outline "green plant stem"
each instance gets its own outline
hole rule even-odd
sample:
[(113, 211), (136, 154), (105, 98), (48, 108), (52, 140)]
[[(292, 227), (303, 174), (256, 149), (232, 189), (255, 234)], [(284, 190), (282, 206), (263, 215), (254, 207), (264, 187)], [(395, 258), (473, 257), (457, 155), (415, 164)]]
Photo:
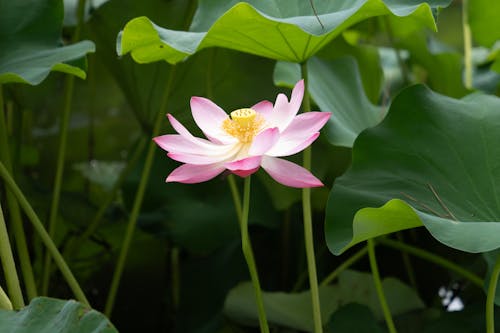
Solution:
[[(402, 257), (403, 263), (407, 272), (408, 277), (410, 283), (413, 288), (413, 289), (418, 290), (417, 285), (415, 274), (409, 256), (407, 252), (402, 251), (401, 255)], [(395, 234), (399, 242), (404, 243), (404, 239), (402, 234), (403, 233), (399, 232)]]
[[(64, 169), (65, 154), (66, 148), (68, 127), (71, 110), (71, 106), (74, 86), (74, 77), (68, 74), (65, 81), (64, 107), (63, 108), (60, 127), (60, 134), (58, 152), (56, 166), (56, 173), (53, 188), (53, 194), (50, 211), (48, 229), (49, 236), (53, 239), (56, 231), (62, 180)], [(42, 295), (47, 295), (50, 281), (51, 269), (51, 257), (50, 253), (46, 252), (44, 261), (42, 283), (41, 291)]]
[(84, 21), (85, 9), (86, 0), (78, 0), (77, 9), (76, 8), (77, 24), (74, 33), (72, 37), (72, 42), (74, 43), (78, 41), (80, 37)]
[(19, 309), (24, 306), (24, 302), (22, 293), (13, 256), (8, 234), (5, 222), (1, 205), (0, 206), (0, 258), (2, 262), (3, 271), (5, 276), (9, 296), (15, 309)]
[(387, 303), (383, 289), (382, 283), (378, 269), (377, 260), (376, 262), (375, 245), (373, 239), (368, 239), (367, 243), (369, 259), (374, 281), (375, 287), (384, 316), (388, 329), (390, 333), (395, 333), (397, 332)]
[(6, 196), (8, 208), (11, 219), (11, 225), (14, 236), (16, 247), (25, 289), (29, 301), (38, 295), (34, 276), (25, 235), (24, 231), (23, 222), (19, 206), (14, 196), (10, 190), (6, 190)]
[(13, 310), (13, 308), (12, 303), (7, 295), (1, 286), (0, 287), (0, 309), (7, 310)]
[(242, 251), (246, 260), (255, 293), (257, 308), (258, 308), (259, 324), (261, 332), (269, 333), (269, 327), (267, 321), (258, 274), (250, 239), (248, 233), (248, 222), (250, 198), (251, 176), (246, 177), (244, 181), (244, 189), (243, 206), (242, 206), (239, 192), (236, 185), (235, 177), (231, 174), (228, 179), (240, 227), (242, 246)]
[(468, 0), (462, 0), (462, 23), (463, 31), (464, 51), (465, 83), (465, 87), (468, 89), (472, 89), (472, 40), (471, 31), (469, 23), (468, 12)]
[(393, 33), (389, 18), (390, 17), (386, 15), (381, 17), (385, 25), (388, 39), (390, 44), (393, 49), (395, 53), (399, 68), (400, 68), (401, 73), (403, 80), (403, 82), (405, 86), (409, 84), (410, 82), (410, 76), (408, 72), (408, 70), (404, 61), (402, 58), (400, 49), (395, 42)]
[(230, 188), (233, 200), (234, 205), (238, 220), (238, 223), (241, 224), (242, 218), (242, 213), (241, 198), (239, 192), (237, 188), (235, 177), (233, 174), (232, 174), (227, 177)]
[(83, 292), (71, 271), (46, 230), (38, 217), (27, 200), (24, 196), (12, 177), (10, 175), (1, 161), (0, 164), (0, 176), (5, 182), (5, 183), (13, 193), (36, 231), (52, 256), (54, 260), (75, 296), (78, 301), (88, 306), (90, 306)]
[(346, 269), (348, 268), (358, 261), (364, 256), (365, 256), (368, 251), (368, 247), (366, 246), (365, 246), (350, 257), (346, 260), (327, 276), (320, 284), (320, 286), (324, 286), (330, 284), (334, 279), (338, 277), (338, 275)]
[[(36, 285), (25, 235), (22, 218), (18, 203), (10, 190), (6, 189), (6, 196), (9, 213), (11, 220), (11, 224), (15, 241), (25, 288), (29, 300), (37, 296)], [(0, 159), (6, 167), (9, 173), (13, 174), (13, 170), (9, 152), (10, 152), (7, 133), (7, 128), (3, 113), (3, 94), (2, 87), (0, 84)]]
[(242, 249), (250, 274), (254, 290), (258, 312), (260, 329), (262, 333), (269, 333), (269, 329), (267, 321), (259, 279), (252, 248), (248, 232), (248, 222), (249, 212), (250, 194), (251, 176), (249, 176), (244, 179), (244, 187), (242, 211), (242, 216), (240, 228), (241, 233)]
[[(56, 173), (53, 188), (53, 194), (50, 211), (49, 220), (49, 227), (48, 231), (51, 238), (54, 238), (57, 225), (57, 220), (62, 183), (62, 179), (64, 172), (64, 164), (66, 152), (67, 135), (72, 103), (75, 77), (72, 75), (67, 75), (65, 79), (65, 86), (64, 101), (60, 126), (60, 134), (57, 160), (56, 165)], [(42, 294), (47, 295), (50, 283), (51, 267), (51, 255), (47, 252), (45, 255), (42, 280)], [(79, 0), (77, 7), (77, 16), (78, 22), (74, 33), (72, 37), (72, 42), (78, 41), (80, 37), (84, 16), (84, 12), (86, 0)]]
[[(143, 200), (146, 186), (148, 182), (151, 169), (153, 163), (156, 146), (155, 142), (151, 140), (149, 144), (144, 166), (130, 215), (126, 231), (115, 270), (113, 276), (110, 288), (105, 306), (104, 313), (108, 318), (110, 317), (114, 306), (116, 296), (126, 261), (128, 253)], [(158, 136), (160, 131), (162, 122), (171, 91), (176, 69), (176, 67), (172, 66), (163, 97), (163, 99), (156, 117), (152, 134), (152, 138)]]
[(499, 254), (493, 269), (491, 273), (487, 294), (486, 305), (486, 333), (495, 333), (494, 313), (496, 290), (497, 286), (500, 275), (500, 254)]
[[(87, 109), (89, 122), (87, 128), (87, 163), (91, 164), (95, 159), (95, 117), (97, 106), (97, 101), (99, 100), (96, 89), (96, 71), (94, 58), (88, 58), (88, 68), (87, 72), (88, 76), (89, 97), (89, 101)], [(83, 185), (83, 189), (86, 197), (91, 197), (91, 182), (90, 178), (86, 178)]]
[(97, 229), (107, 209), (114, 199), (123, 182), (135, 165), (144, 150), (146, 144), (146, 140), (144, 137), (138, 140), (139, 142), (127, 164), (120, 174), (120, 175), (110, 192), (98, 210), (91, 222), (80, 236), (68, 243), (66, 250), (64, 253), (65, 258), (71, 258), (75, 250), (79, 248), (83, 242), (85, 242)]
[(424, 250), (404, 243), (386, 238), (379, 238), (375, 241), (382, 245), (390, 247), (413, 255), (420, 258), (436, 264), (440, 266), (456, 273), (466, 278), (474, 284), (480, 288), (482, 288), (484, 283), (482, 279), (473, 273), (446, 259)]
[[(316, 269), (313, 234), (311, 200), (311, 192), (310, 188), (304, 188), (302, 191), (302, 202), (304, 226), (304, 236), (310, 287), (312, 303), (314, 328), (314, 333), (323, 333), (320, 307), (319, 292)], [(307, 75), (307, 62), (303, 62), (301, 65), (301, 73), (304, 80), (304, 87), (303, 108), (304, 112), (310, 112), (311, 110), (309, 95), (307, 87), (308, 80)], [(303, 157), (303, 167), (310, 171), (311, 168), (311, 160), (312, 150), (310, 146), (304, 150)]]

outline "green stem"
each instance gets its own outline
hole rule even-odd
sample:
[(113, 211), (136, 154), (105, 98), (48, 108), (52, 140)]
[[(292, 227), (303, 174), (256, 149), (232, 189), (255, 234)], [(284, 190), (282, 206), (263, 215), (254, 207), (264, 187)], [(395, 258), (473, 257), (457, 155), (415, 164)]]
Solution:
[(242, 211), (241, 200), (240, 196), (236, 183), (235, 178), (233, 174), (232, 174), (227, 177), (230, 188), (236, 213), (237, 215), (238, 221), (241, 225), (242, 217)]
[(468, 0), (462, 0), (462, 25), (463, 29), (464, 51), (464, 55), (465, 77), (465, 87), (468, 89), (472, 89), (472, 40), (471, 31), (469, 23), (468, 12)]
[(15, 309), (19, 309), (24, 307), (24, 302), (22, 293), (13, 256), (8, 234), (4, 218), (2, 209), (0, 204), (0, 258), (2, 262), (3, 271), (5, 276), (9, 295)]
[(380, 18), (383, 20), (383, 21), (386, 27), (387, 36), (390, 44), (393, 49), (395, 53), (398, 64), (400, 68), (401, 73), (405, 86), (409, 84), (410, 82), (410, 76), (408, 72), (408, 70), (404, 61), (402, 58), (400, 49), (397, 45), (394, 40), (394, 36), (393, 34), (391, 25), (389, 20), (389, 16), (384, 16)]
[(341, 264), (320, 283), (320, 286), (324, 286), (329, 284), (343, 271), (351, 266), (359, 260), (364, 256), (365, 256), (368, 251), (368, 247), (366, 246), (365, 246)]
[[(154, 160), (154, 156), (156, 149), (156, 145), (153, 140), (149, 144), (145, 162), (141, 177), (136, 194), (119, 256), (112, 280), (105, 307), (104, 314), (109, 318), (111, 315), (114, 305), (116, 296), (125, 264), (140, 210), (143, 200), (146, 186), (148, 182), (151, 169)], [(163, 97), (163, 99), (156, 117), (152, 134), (152, 138), (158, 136), (160, 131), (163, 118), (165, 116), (165, 112), (175, 75), (176, 67), (172, 66)]]
[[(73, 75), (66, 75), (65, 88), (64, 103), (61, 120), (60, 129), (60, 135), (56, 168), (56, 173), (53, 188), (53, 194), (49, 218), (49, 229), (48, 231), (51, 238), (54, 238), (57, 224), (57, 220), (62, 183), (62, 179), (64, 172), (64, 164), (66, 152), (67, 135), (74, 89), (74, 81), (75, 79)], [(42, 280), (42, 294), (47, 295), (50, 283), (51, 267), (51, 255), (47, 252), (45, 255)], [(78, 22), (74, 33), (72, 37), (72, 42), (75, 42), (79, 40), (84, 19), (85, 0), (79, 0), (77, 7), (77, 16)]]
[[(88, 78), (87, 82), (88, 82), (87, 86), (89, 87), (89, 101), (87, 109), (89, 122), (87, 128), (87, 163), (92, 163), (95, 159), (95, 124), (96, 106), (99, 99), (97, 95), (96, 86), (96, 77), (95, 58), (91, 57), (88, 60), (88, 68), (87, 72)], [(84, 182), (83, 187), (84, 193), (86, 197), (91, 197), (91, 185), (92, 181), (87, 177)]]
[(75, 296), (78, 301), (88, 306), (90, 306), (84, 294), (74, 276), (60, 253), (38, 217), (27, 200), (24, 196), (12, 177), (10, 175), (1, 161), (0, 164), (0, 176), (4, 179), (5, 183), (17, 198), (18, 202), (38, 234), (50, 253), (51, 253), (54, 260)]
[(244, 186), (243, 201), (241, 225), (240, 228), (241, 232), (242, 250), (247, 263), (254, 289), (259, 318), (259, 322), (261, 333), (269, 333), (269, 329), (267, 321), (259, 279), (252, 248), (248, 232), (248, 222), (249, 212), (250, 194), (251, 176), (249, 176), (244, 179)]
[(386, 300), (382, 285), (382, 282), (379, 274), (378, 267), (376, 259), (375, 251), (375, 247), (373, 239), (368, 239), (367, 243), (370, 265), (372, 271), (375, 287), (384, 316), (386, 323), (390, 333), (395, 333), (397, 332)]
[(5, 292), (1, 286), (0, 287), (0, 309), (7, 310), (13, 310), (12, 302), (10, 300)]
[(413, 246), (396, 241), (386, 238), (380, 238), (376, 240), (377, 243), (411, 254), (420, 258), (436, 264), (440, 266), (456, 273), (466, 278), (481, 289), (484, 283), (482, 279), (473, 273), (446, 259), (442, 257), (436, 255), (430, 252), (417, 248)]
[[(403, 260), (403, 263), (407, 272), (410, 284), (413, 288), (413, 289), (418, 290), (417, 285), (415, 274), (408, 253), (402, 251), (401, 255)], [(402, 234), (403, 233), (399, 232), (395, 234), (399, 242), (404, 243), (404, 239)]]
[(10, 190), (6, 190), (7, 203), (11, 220), (11, 224), (15, 242), (21, 270), (28, 300), (34, 299), (37, 295), (37, 290), (30, 257), (23, 226), (23, 222), (19, 206), (14, 196)]
[[(54, 238), (57, 225), (57, 220), (62, 183), (62, 179), (64, 171), (64, 164), (67, 140), (67, 136), (71, 107), (74, 85), (74, 77), (73, 75), (66, 76), (65, 86), (64, 105), (61, 119), (60, 130), (60, 134), (55, 178), (53, 188), (53, 194), (50, 211), (48, 231), (50, 237)], [(47, 295), (49, 287), (51, 271), (51, 257), (50, 253), (46, 252), (44, 261), (42, 283), (41, 291), (42, 295)]]
[(494, 312), (496, 291), (498, 280), (500, 276), (500, 254), (499, 254), (496, 261), (495, 265), (492, 271), (488, 288), (486, 303), (486, 333), (494, 333), (495, 331), (494, 316)]
[(78, 0), (77, 9), (76, 8), (77, 23), (75, 31), (72, 37), (72, 42), (74, 43), (78, 41), (80, 37), (84, 21), (85, 9), (86, 0)]
[[(306, 252), (312, 303), (313, 312), (314, 330), (315, 333), (323, 333), (320, 307), (319, 292), (316, 269), (313, 234), (311, 200), (311, 192), (310, 188), (304, 188), (302, 191), (302, 205), (303, 209), (304, 231), (305, 248)], [(307, 87), (308, 80), (307, 75), (307, 62), (303, 62), (301, 65), (301, 73), (304, 80), (304, 87), (303, 108), (304, 112), (310, 112), (311, 110), (309, 94)], [(312, 150), (310, 146), (304, 150), (303, 157), (303, 167), (310, 171), (311, 168), (311, 160)]]
[(79, 237), (68, 243), (65, 253), (65, 258), (71, 258), (76, 250), (80, 248), (82, 243), (86, 241), (97, 229), (107, 209), (114, 199), (123, 182), (135, 165), (144, 150), (146, 143), (145, 138), (141, 138), (131, 157), (127, 163), (127, 165), (120, 174), (112, 189), (102, 204), (94, 217), (83, 233)]
[[(21, 213), (17, 202), (11, 191), (6, 188), (6, 196), (9, 213), (11, 220), (11, 224), (13, 232), (22, 273), (24, 283), (29, 301), (37, 295), (36, 285), (25, 235)], [(7, 133), (7, 129), (3, 113), (3, 96), (2, 87), (0, 84), (0, 159), (5, 165), (9, 173), (13, 175), (13, 170), (9, 152), (10, 152)]]

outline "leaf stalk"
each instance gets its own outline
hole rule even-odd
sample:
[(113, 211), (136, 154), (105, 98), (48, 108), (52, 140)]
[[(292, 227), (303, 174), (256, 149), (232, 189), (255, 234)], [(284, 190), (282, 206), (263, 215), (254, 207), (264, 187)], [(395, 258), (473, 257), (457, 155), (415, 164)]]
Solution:
[[(304, 228), (304, 237), (307, 262), (312, 305), (313, 313), (314, 333), (323, 333), (320, 305), (318, 282), (316, 268), (316, 262), (314, 250), (314, 245), (312, 219), (311, 198), (311, 188), (304, 188), (302, 191), (302, 201)], [(311, 107), (308, 89), (308, 83), (307, 62), (303, 62), (301, 65), (301, 74), (304, 80), (304, 86), (303, 109), (304, 112), (311, 112)], [(311, 170), (312, 149), (309, 147), (303, 151), (303, 167), (308, 170)]]

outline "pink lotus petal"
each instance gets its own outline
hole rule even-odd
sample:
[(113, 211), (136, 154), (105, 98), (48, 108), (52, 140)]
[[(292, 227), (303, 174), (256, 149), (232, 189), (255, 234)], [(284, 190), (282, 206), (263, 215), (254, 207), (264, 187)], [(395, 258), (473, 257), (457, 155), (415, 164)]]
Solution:
[(280, 140), (265, 154), (271, 156), (287, 156), (292, 155), (304, 149), (312, 143), (317, 138), (319, 134), (318, 130), (322, 128), (328, 120), (331, 114), (327, 112), (310, 112), (306, 113), (303, 113), (295, 117), (292, 122), (285, 131), (281, 133)]
[(255, 172), (259, 169), (262, 158), (262, 156), (252, 156), (254, 157), (249, 157), (239, 160), (227, 163), (226, 162), (224, 166), (233, 173), (241, 177), (245, 177)]
[(282, 94), (279, 94), (274, 105), (274, 109), (271, 115), (268, 119), (269, 123), (273, 126), (278, 126), (282, 133), (289, 125), (292, 121), (299, 110), (302, 100), (304, 92), (304, 81), (302, 80), (297, 83), (293, 89), (291, 99), (289, 103), (286, 96)]
[(230, 171), (234, 174), (241, 177), (246, 177), (253, 174), (253, 173), (257, 172), (260, 167), (259, 165), (259, 167), (249, 170), (236, 170)]
[(192, 154), (176, 152), (171, 152), (166, 155), (172, 159), (184, 163), (196, 165), (202, 165), (215, 163), (219, 162), (223, 162), (231, 159), (236, 154), (238, 150), (238, 146), (234, 146), (233, 149), (226, 152), (218, 155), (198, 154)]
[(222, 126), (223, 120), (228, 119), (228, 115), (217, 105), (208, 99), (200, 97), (192, 97), (190, 103), (193, 117), (196, 123), (210, 141), (218, 143), (233, 143), (235, 139), (223, 131)]
[(167, 114), (168, 119), (173, 128), (182, 136), (186, 139), (192, 142), (196, 142), (198, 138), (194, 137), (176, 118), (172, 115), (171, 114)]
[(331, 116), (331, 112), (308, 112), (297, 115), (290, 124), (281, 134), (281, 138), (298, 137), (305, 138), (309, 137), (313, 133), (318, 132), (326, 123)]
[(306, 169), (296, 164), (286, 160), (273, 157), (264, 156), (261, 165), (264, 169), (273, 179), (282, 184), (291, 187), (302, 188), (319, 187), (323, 186), (322, 182), (314, 176)]
[(264, 100), (252, 106), (251, 109), (252, 109), (264, 116), (266, 119), (270, 116), (273, 110), (273, 105), (270, 101)]
[(184, 164), (173, 170), (167, 178), (165, 182), (177, 182), (190, 184), (203, 182), (212, 179), (224, 171), (224, 167), (218, 163), (217, 164), (203, 165), (198, 165)]
[(252, 156), (261, 155), (265, 154), (268, 150), (272, 148), (280, 138), (279, 128), (275, 127), (266, 129), (254, 137), (254, 138), (250, 147), (248, 154)]
[(191, 142), (181, 137), (183, 136), (172, 134), (168, 134), (170, 135), (164, 135), (158, 136), (153, 138), (153, 140), (159, 147), (168, 152), (172, 150), (170, 144), (171, 138), (178, 137), (182, 138), (182, 140), (175, 139), (175, 140), (182, 141), (182, 143), (178, 145), (185, 145), (186, 146), (185, 150), (189, 150), (192, 145), (198, 147)]
[[(272, 123), (274, 126), (278, 126), (279, 124), (283, 124), (289, 117), (293, 117), (293, 116), (289, 110), (289, 104), (288, 99), (285, 94), (280, 93), (277, 97), (274, 106), (273, 111), (271, 115)], [(281, 126), (280, 129), (282, 129)]]
[(304, 81), (303, 79), (299, 81), (298, 81), (294, 87), (292, 91), (292, 95), (290, 101), (291, 107), (298, 110), (299, 109), (303, 99), (304, 93)]
[(316, 132), (311, 135), (310, 137), (305, 139), (301, 138), (282, 139), (268, 151), (267, 150), (266, 155), (276, 157), (293, 155), (303, 150), (309, 146), (319, 137), (320, 133)]
[(259, 166), (260, 166), (261, 160), (262, 160), (262, 156), (251, 156), (253, 157), (248, 157), (238, 160), (230, 162), (225, 163), (225, 167), (229, 170), (233, 171), (238, 170), (248, 170), (253, 169)]
[(170, 135), (164, 135), (153, 138), (156, 144), (157, 144), (164, 150), (168, 152), (190, 154), (207, 155), (212, 156), (225, 154), (234, 149), (234, 145), (218, 145), (211, 142), (207, 140), (199, 138), (193, 138), (199, 140), (189, 140), (184, 137), (180, 135), (168, 134)]

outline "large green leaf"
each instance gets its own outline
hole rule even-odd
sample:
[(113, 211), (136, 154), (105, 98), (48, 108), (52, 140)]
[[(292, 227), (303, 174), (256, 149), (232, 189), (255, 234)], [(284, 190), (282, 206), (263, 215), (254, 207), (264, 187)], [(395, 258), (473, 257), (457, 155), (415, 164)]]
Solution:
[(449, 5), (450, 0), (414, 1), (410, 4), (402, 4), (393, 0), (344, 0), (316, 2), (314, 10), (309, 1), (295, 0), (256, 0), (243, 2), (219, 0), (201, 0), (189, 32), (165, 29), (155, 24), (149, 19), (143, 16), (130, 20), (120, 34), (117, 41), (117, 50), (119, 54), (131, 53), (135, 61), (143, 63), (165, 60), (171, 63), (176, 63), (202, 49), (215, 46), (233, 49), (279, 60), (302, 62), (313, 55), (347, 27), (367, 18), (381, 15), (410, 16), (421, 24), (435, 30), (435, 25), (432, 10)]
[[(372, 104), (367, 98), (362, 85), (358, 67), (353, 58), (342, 58), (331, 61), (324, 60), (314, 57), (308, 61), (308, 75), (309, 81), (308, 88), (312, 98), (322, 111), (333, 113), (324, 132), (331, 143), (338, 146), (351, 147), (355, 139), (362, 130), (375, 125), (383, 119), (384, 113), (381, 108)], [(292, 85), (300, 79), (300, 69), (298, 64), (279, 62), (276, 67), (274, 78), (276, 85)]]
[(424, 225), (437, 240), (451, 247), (473, 253), (489, 251), (500, 247), (500, 197), (498, 190), (500, 183), (500, 147), (497, 143), (500, 139), (500, 101), (497, 97), (479, 94), (470, 95), (460, 100), (439, 95), (422, 86), (414, 86), (403, 91), (394, 101), (385, 120), (379, 126), (367, 130), (358, 137), (353, 149), (353, 163), (351, 169), (337, 180), (330, 195), (326, 213), (326, 238), (330, 250), (336, 254), (361, 241), (396, 231)]
[(0, 331), (12, 333), (26, 333), (30, 332), (45, 333), (109, 333), (118, 332), (105, 316), (94, 310), (92, 310), (82, 304), (72, 300), (68, 301), (44, 297), (37, 297), (26, 307), (17, 312), (13, 311), (0, 310)]
[[(269, 322), (273, 324), (310, 332), (313, 326), (312, 318), (311, 299), (310, 292), (291, 293), (277, 292), (264, 292), (263, 296), (266, 313)], [(245, 325), (256, 326), (258, 322), (257, 308), (255, 304), (255, 294), (251, 282), (245, 282), (240, 284), (231, 290), (226, 300), (224, 308), (225, 314), (232, 319)], [(337, 295), (338, 287), (327, 286), (320, 288), (319, 292), (321, 305), (321, 314), (322, 318), (328, 318), (338, 305), (339, 301)]]
[[(331, 315), (343, 305), (350, 303), (356, 303), (368, 306), (372, 311), (376, 318), (380, 320), (383, 316), (371, 274), (347, 270), (340, 274), (338, 283), (332, 286), (322, 286), (319, 292), (321, 305), (322, 319), (326, 323)], [(270, 323), (309, 332), (313, 331), (311, 300), (310, 291), (300, 292), (301, 293), (263, 292), (263, 298), (267, 316)], [(254, 291), (250, 282), (240, 284), (231, 290), (226, 300), (225, 307), (225, 313), (234, 320), (249, 325), (256, 326), (258, 322), (257, 309), (255, 303)], [(388, 277), (381, 282), (392, 314), (397, 315), (423, 308), (424, 304), (412, 289), (397, 279)]]
[(62, 46), (61, 34), (63, 17), (63, 5), (62, 0), (26, 0), (18, 1), (0, 0), (0, 51), (0, 84), (11, 82), (21, 82), (36, 85), (43, 81), (51, 71), (59, 71), (75, 75), (81, 78), (86, 78), (84, 56), (95, 49), (94, 44), (89, 41), (84, 41), (68, 46)]

